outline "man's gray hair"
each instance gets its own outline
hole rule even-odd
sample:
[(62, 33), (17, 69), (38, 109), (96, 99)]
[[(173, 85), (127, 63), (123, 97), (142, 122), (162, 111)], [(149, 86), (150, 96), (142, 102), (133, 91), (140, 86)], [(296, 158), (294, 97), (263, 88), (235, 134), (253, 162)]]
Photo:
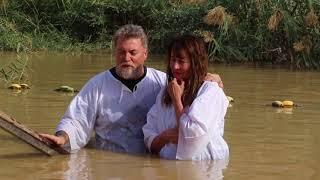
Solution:
[(136, 38), (141, 39), (142, 44), (144, 48), (148, 49), (148, 40), (146, 35), (142, 27), (137, 25), (129, 24), (128, 24), (119, 28), (115, 33), (113, 39), (113, 44), (115, 48), (117, 44), (117, 42), (120, 38), (121, 39), (123, 40), (131, 38)]

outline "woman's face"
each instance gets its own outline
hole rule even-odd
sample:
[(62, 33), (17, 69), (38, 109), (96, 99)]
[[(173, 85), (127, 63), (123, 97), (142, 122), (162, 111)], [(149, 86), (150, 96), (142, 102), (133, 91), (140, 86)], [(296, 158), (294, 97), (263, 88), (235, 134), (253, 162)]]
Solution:
[(185, 50), (181, 50), (178, 52), (171, 52), (170, 61), (170, 68), (174, 78), (178, 79), (176, 80), (181, 80), (185, 81), (190, 77), (191, 71), (191, 62), (190, 58), (186, 52)]

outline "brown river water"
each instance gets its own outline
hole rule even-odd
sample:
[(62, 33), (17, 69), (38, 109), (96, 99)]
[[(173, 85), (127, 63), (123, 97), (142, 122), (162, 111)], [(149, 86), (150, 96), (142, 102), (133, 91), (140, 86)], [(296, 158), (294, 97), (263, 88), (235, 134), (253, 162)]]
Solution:
[[(215, 72), (221, 75), (225, 86), (224, 90), (226, 94), (233, 97), (236, 101), (228, 108), (225, 127), (225, 137), (230, 149), (230, 156), (229, 160), (196, 162), (188, 161), (169, 161), (150, 156), (135, 156), (98, 150), (88, 147), (81, 150), (71, 155), (59, 155), (51, 157), (44, 155), (15, 137), (0, 129), (0, 179), (69, 179), (112, 180), (135, 179), (192, 179), (259, 180), (320, 180), (320, 72), (291, 71), (283, 68), (266, 67), (255, 67), (247, 65), (221, 65), (211, 64), (209, 72)], [(8, 89), (4, 83), (0, 83), (0, 110), (10, 115), (19, 121), (38, 132), (54, 133), (55, 127), (72, 98), (72, 94), (58, 93), (52, 90), (62, 85), (67, 85), (80, 89), (90, 77), (113, 66), (114, 62), (110, 54), (102, 53), (85, 55), (46, 54), (45, 53), (29, 55), (29, 65), (31, 70), (28, 74), (31, 89), (19, 93), (15, 93)], [(293, 100), (299, 106), (292, 108), (275, 108), (270, 106), (273, 100)], [(165, 70), (163, 56), (151, 56), (146, 65), (162, 70)], [(16, 58), (14, 54), (1, 53), (0, 58), (0, 66), (7, 62)]]

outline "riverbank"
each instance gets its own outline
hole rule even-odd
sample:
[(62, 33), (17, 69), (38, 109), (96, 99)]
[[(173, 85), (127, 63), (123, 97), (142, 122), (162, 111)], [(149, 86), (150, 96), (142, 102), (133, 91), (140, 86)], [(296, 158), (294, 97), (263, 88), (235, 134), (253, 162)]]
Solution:
[(117, 28), (126, 23), (132, 23), (142, 25), (149, 36), (151, 53), (163, 53), (171, 37), (180, 33), (195, 33), (204, 37), (208, 44), (208, 50), (211, 62), (234, 63), (242, 63), (246, 62), (280, 64), (288, 65), (303, 69), (320, 69), (320, 26), (319, 22), (320, 4), (317, 0), (311, 0), (303, 2), (298, 2), (291, 0), (281, 2), (274, 0), (268, 1), (250, 0), (243, 2), (234, 2), (218, 0), (176, 0), (172, 1), (136, 0), (127, 1), (107, 0), (96, 1), (92, 0), (73, 1), (67, 0), (49, 0), (45, 1), (37, 0), (0, 0), (0, 49), (4, 51), (44, 51), (91, 52), (100, 49), (110, 49), (113, 34)]

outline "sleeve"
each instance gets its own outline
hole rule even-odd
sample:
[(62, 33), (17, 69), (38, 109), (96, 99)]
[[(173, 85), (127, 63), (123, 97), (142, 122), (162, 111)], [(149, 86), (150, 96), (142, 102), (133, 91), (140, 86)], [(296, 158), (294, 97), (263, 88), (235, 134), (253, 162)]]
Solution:
[(143, 127), (142, 129), (144, 134), (144, 140), (145, 144), (149, 150), (150, 152), (151, 145), (154, 139), (154, 138), (158, 136), (160, 132), (159, 121), (161, 120), (161, 116), (163, 111), (162, 103), (161, 102), (162, 98), (162, 94), (163, 90), (158, 94), (156, 102), (149, 111), (147, 115), (147, 122)]
[(194, 156), (202, 152), (206, 147), (213, 137), (217, 136), (222, 136), (221, 131), (221, 126), (223, 131), (223, 126), (220, 125), (224, 123), (224, 117), (226, 113), (227, 109), (229, 103), (222, 89), (218, 87), (217, 83), (207, 82), (203, 87), (199, 90), (197, 98), (193, 102), (188, 110), (187, 109), (180, 119), (179, 136), (178, 142), (177, 153), (176, 158), (183, 160), (192, 160)]
[(93, 83), (87, 83), (82, 89), (75, 97), (70, 104), (68, 108), (57, 127), (56, 132), (60, 131), (64, 131), (68, 134), (69, 138), (69, 145), (70, 150), (74, 150), (79, 149), (87, 144), (90, 139), (94, 127), (96, 116), (97, 104), (98, 106), (97, 99), (96, 101), (97, 95), (96, 88), (92, 87)]

